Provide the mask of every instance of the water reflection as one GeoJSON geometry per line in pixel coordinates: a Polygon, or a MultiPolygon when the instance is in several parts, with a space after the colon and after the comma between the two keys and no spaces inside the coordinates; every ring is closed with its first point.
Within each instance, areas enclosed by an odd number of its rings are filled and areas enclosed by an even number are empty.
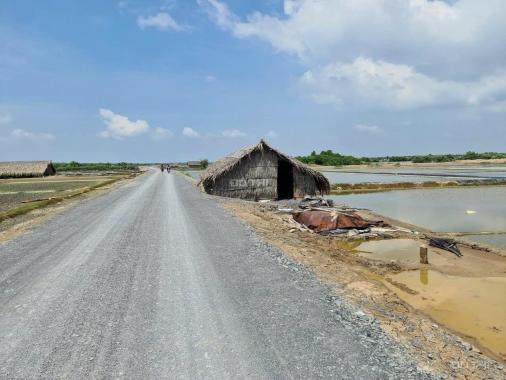
{"type": "Polygon", "coordinates": [[[420,276],[420,283],[424,285],[428,285],[429,281],[429,270],[425,268],[423,268],[419,270],[420,276]]]}

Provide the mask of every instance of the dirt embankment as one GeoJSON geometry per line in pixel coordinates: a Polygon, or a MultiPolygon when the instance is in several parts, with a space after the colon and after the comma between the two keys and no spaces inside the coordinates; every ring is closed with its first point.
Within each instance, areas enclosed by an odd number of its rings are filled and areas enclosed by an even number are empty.
{"type": "Polygon", "coordinates": [[[478,179],[475,180],[437,181],[413,182],[376,183],[367,183],[345,184],[336,183],[331,185],[331,194],[348,194],[370,192],[376,192],[394,190],[424,189],[441,188],[466,187],[491,186],[506,186],[506,179],[478,179]]]}
{"type": "MultiPolygon", "coordinates": [[[[262,204],[237,200],[223,200],[224,206],[241,219],[252,226],[261,236],[291,257],[314,271],[320,279],[331,285],[341,297],[358,306],[367,313],[375,317],[385,331],[418,358],[421,366],[434,369],[451,378],[473,379],[478,378],[505,379],[506,375],[504,363],[500,358],[481,347],[473,339],[460,337],[446,327],[439,324],[400,298],[389,286],[385,280],[387,275],[399,273],[406,269],[419,267],[417,263],[403,263],[396,260],[388,261],[371,260],[353,252],[362,241],[346,241],[296,229],[287,220],[291,215],[279,213],[262,204]]],[[[464,253],[482,273],[486,273],[490,266],[494,267],[496,256],[490,256],[486,264],[480,265],[481,260],[466,248],[464,253]]],[[[461,273],[451,259],[441,259],[437,269],[447,273],[461,273]]]]}
{"type": "Polygon", "coordinates": [[[338,167],[333,166],[311,165],[314,169],[322,171],[350,170],[381,169],[395,169],[400,167],[415,168],[428,168],[432,169],[437,168],[445,168],[449,169],[461,166],[476,166],[478,165],[483,166],[502,165],[506,164],[506,159],[491,159],[489,160],[482,159],[478,160],[460,160],[449,162],[437,163],[439,162],[427,163],[399,162],[400,163],[392,162],[383,162],[370,164],[350,165],[338,167]]]}

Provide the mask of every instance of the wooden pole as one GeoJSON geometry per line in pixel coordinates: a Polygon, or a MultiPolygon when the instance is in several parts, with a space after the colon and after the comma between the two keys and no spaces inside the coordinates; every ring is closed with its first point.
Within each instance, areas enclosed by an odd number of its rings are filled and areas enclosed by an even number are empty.
{"type": "Polygon", "coordinates": [[[420,263],[423,264],[429,264],[428,259],[428,249],[425,245],[421,245],[423,246],[420,246],[420,263]]]}

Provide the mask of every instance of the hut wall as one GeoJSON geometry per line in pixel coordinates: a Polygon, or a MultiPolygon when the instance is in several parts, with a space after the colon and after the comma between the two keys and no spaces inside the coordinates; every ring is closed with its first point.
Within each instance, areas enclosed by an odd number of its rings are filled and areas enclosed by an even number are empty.
{"type": "Polygon", "coordinates": [[[304,174],[298,170],[294,166],[294,197],[303,197],[307,195],[313,196],[318,194],[319,192],[318,188],[315,181],[313,177],[304,174]]]}
{"type": "Polygon", "coordinates": [[[273,152],[257,151],[247,157],[244,157],[238,165],[234,169],[218,178],[214,184],[213,189],[209,189],[212,194],[229,197],[233,197],[245,199],[277,199],[277,176],[278,158],[273,152]]]}

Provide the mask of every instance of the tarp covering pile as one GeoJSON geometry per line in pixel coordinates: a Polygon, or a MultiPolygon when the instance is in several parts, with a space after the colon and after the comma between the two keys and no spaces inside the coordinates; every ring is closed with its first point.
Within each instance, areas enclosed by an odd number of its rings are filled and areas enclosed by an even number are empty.
{"type": "Polygon", "coordinates": [[[367,220],[360,216],[354,212],[341,212],[334,210],[330,210],[328,211],[319,209],[321,210],[307,210],[294,213],[294,220],[304,225],[315,232],[321,232],[330,231],[338,229],[366,229],[375,226],[387,226],[382,220],[367,220]]]}

